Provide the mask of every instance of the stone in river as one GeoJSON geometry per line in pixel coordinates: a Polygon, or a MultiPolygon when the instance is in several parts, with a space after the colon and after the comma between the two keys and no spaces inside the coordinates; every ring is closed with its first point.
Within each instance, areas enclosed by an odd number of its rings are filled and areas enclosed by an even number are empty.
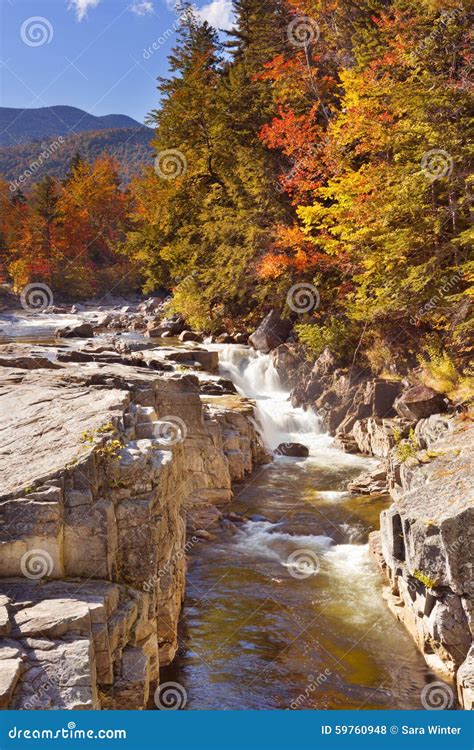
{"type": "Polygon", "coordinates": [[[284,443],[279,445],[276,451],[277,454],[288,457],[309,457],[309,451],[308,447],[298,443],[284,443]]]}
{"type": "Polygon", "coordinates": [[[57,329],[55,332],[55,336],[59,338],[91,338],[95,335],[92,326],[87,323],[83,323],[76,326],[67,326],[63,328],[57,329]]]}
{"type": "Polygon", "coordinates": [[[203,340],[203,336],[201,333],[185,330],[179,336],[179,340],[184,343],[189,342],[194,342],[201,343],[203,340]]]}

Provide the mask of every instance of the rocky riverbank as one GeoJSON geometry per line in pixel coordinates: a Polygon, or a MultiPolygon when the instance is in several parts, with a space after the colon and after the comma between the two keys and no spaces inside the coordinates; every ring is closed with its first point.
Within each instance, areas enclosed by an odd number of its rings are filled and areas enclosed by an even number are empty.
{"type": "Polygon", "coordinates": [[[460,705],[467,709],[474,708],[474,662],[473,658],[474,600],[473,552],[474,548],[474,505],[472,493],[472,480],[474,473],[474,425],[457,418],[432,417],[417,423],[420,450],[397,469],[392,489],[393,505],[381,514],[381,531],[372,534],[371,551],[389,584],[384,590],[384,596],[391,610],[409,631],[430,666],[455,682],[460,705]]]}
{"type": "Polygon", "coordinates": [[[349,490],[357,494],[376,494],[389,492],[393,500],[393,506],[381,514],[381,531],[372,534],[371,553],[389,583],[384,592],[388,606],[409,631],[431,668],[455,682],[460,705],[468,710],[474,708],[474,499],[472,493],[474,473],[474,423],[468,406],[456,410],[445,397],[419,382],[416,372],[408,372],[405,377],[378,378],[355,367],[342,368],[328,348],[311,363],[299,345],[284,340],[288,335],[276,315],[268,317],[252,340],[265,351],[270,351],[276,369],[291,391],[293,405],[313,409],[321,416],[324,426],[335,438],[335,444],[344,451],[377,457],[381,461],[377,468],[349,483],[349,490]]]}
{"type": "MultiPolygon", "coordinates": [[[[203,539],[195,521],[213,514],[219,518],[232,498],[232,484],[268,458],[252,423],[253,404],[235,395],[200,397],[200,383],[207,382],[204,373],[197,376],[172,371],[173,351],[150,352],[145,365],[100,362],[60,363],[51,359],[51,352],[20,353],[9,346],[1,372],[0,397],[0,472],[2,476],[0,543],[0,607],[1,647],[0,707],[4,708],[145,708],[151,687],[159,680],[159,668],[173,660],[177,646],[177,625],[184,593],[187,549],[203,539]],[[186,518],[192,530],[186,538],[186,518]]],[[[213,369],[211,356],[205,363],[213,369]]]]}

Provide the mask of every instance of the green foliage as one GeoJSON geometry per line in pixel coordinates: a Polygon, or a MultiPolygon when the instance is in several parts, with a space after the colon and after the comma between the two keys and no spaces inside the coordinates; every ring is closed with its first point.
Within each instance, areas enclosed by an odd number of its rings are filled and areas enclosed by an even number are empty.
{"type": "Polygon", "coordinates": [[[345,355],[352,350],[352,335],[348,324],[341,320],[336,318],[330,318],[326,324],[319,325],[309,324],[299,324],[294,326],[300,342],[306,347],[311,358],[317,357],[327,348],[338,357],[344,358],[345,355]]]}
{"type": "Polygon", "coordinates": [[[441,393],[446,394],[453,402],[467,402],[474,398],[474,369],[468,366],[462,371],[450,354],[444,350],[436,343],[427,343],[424,352],[419,358],[421,369],[420,379],[427,386],[441,393]]]}
{"type": "Polygon", "coordinates": [[[400,440],[400,436],[395,436],[394,434],[396,445],[398,441],[396,449],[396,456],[401,463],[405,463],[409,458],[416,458],[421,447],[413,429],[411,429],[407,440],[400,440]]]}
{"type": "MultiPolygon", "coordinates": [[[[422,358],[422,380],[459,402],[473,397],[473,374],[464,364],[472,354],[474,279],[472,210],[474,197],[472,129],[472,2],[457,0],[233,0],[236,22],[226,41],[185,2],[176,44],[169,57],[169,77],[158,79],[159,107],[150,114],[157,164],[124,190],[111,168],[89,169],[90,150],[115,148],[118,131],[86,134],[65,145],[40,167],[56,175],[57,161],[80,150],[85,159],[74,162],[58,192],[53,182],[43,182],[26,203],[19,193],[13,201],[7,184],[0,184],[0,259],[19,287],[33,279],[45,280],[57,291],[85,295],[136,284],[140,276],[145,292],[160,286],[176,292],[169,309],[183,313],[193,327],[211,330],[237,318],[250,325],[271,306],[283,308],[287,290],[296,283],[316,283],[322,299],[316,322],[299,324],[297,333],[312,357],[328,348],[347,362],[368,364],[374,373],[384,375],[392,358],[414,358],[425,335],[436,333],[442,353],[422,358]],[[162,168],[171,149],[171,175],[162,168]],[[306,45],[300,43],[306,33],[315,38],[306,45]]],[[[148,147],[137,135],[134,151],[148,147]]]]}
{"type": "Polygon", "coordinates": [[[177,313],[181,313],[191,328],[198,331],[210,331],[214,329],[216,321],[212,320],[211,313],[209,306],[204,300],[202,292],[194,279],[190,278],[180,283],[174,290],[173,295],[167,303],[165,309],[167,314],[177,313]]]}
{"type": "Polygon", "coordinates": [[[371,370],[376,376],[385,372],[392,358],[392,353],[386,342],[381,337],[375,337],[371,345],[364,350],[364,354],[369,364],[371,370]]]}
{"type": "MultiPolygon", "coordinates": [[[[142,183],[135,183],[133,190],[138,208],[133,229],[128,236],[125,250],[143,266],[148,288],[164,283],[173,289],[182,279],[192,275],[199,288],[199,311],[194,312],[203,327],[209,327],[210,310],[223,305],[225,314],[235,318],[256,308],[266,294],[265,284],[257,279],[258,260],[273,240],[273,227],[284,219],[288,198],[278,190],[278,157],[264,147],[259,137],[260,128],[271,115],[272,101],[271,86],[254,75],[274,53],[287,44],[285,35],[268,21],[283,12],[279,0],[263,3],[254,0],[240,3],[234,51],[235,61],[225,60],[216,32],[197,18],[190,7],[184,16],[177,44],[170,57],[171,78],[160,80],[161,108],[153,112],[150,120],[156,127],[155,146],[158,156],[172,150],[179,152],[181,165],[174,180],[150,172],[142,183]]],[[[176,308],[187,307],[190,301],[180,299],[176,308]]]]}

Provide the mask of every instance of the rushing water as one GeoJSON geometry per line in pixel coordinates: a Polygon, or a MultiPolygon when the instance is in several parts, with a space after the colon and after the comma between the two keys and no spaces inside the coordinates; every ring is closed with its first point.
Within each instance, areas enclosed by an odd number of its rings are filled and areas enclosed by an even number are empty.
{"type": "Polygon", "coordinates": [[[434,679],[409,636],[387,609],[382,599],[380,579],[368,557],[367,533],[377,527],[380,510],[386,505],[386,498],[353,498],[345,490],[346,481],[367,466],[367,460],[344,454],[333,447],[330,437],[322,433],[318,416],[292,407],[269,358],[242,347],[220,347],[221,373],[231,378],[241,393],[257,400],[257,417],[266,445],[273,450],[281,442],[297,441],[310,447],[309,459],[275,458],[274,463],[259,469],[245,484],[237,488],[232,510],[252,519],[236,527],[213,530],[213,541],[196,545],[191,555],[178,658],[161,679],[178,681],[187,690],[187,709],[254,709],[421,708],[420,695],[426,682],[434,679]]]}

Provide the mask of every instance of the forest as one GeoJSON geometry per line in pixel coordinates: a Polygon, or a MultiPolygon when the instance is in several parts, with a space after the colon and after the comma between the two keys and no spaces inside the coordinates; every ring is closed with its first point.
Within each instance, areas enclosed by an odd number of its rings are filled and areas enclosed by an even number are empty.
{"type": "Polygon", "coordinates": [[[250,328],[274,307],[296,322],[297,337],[314,357],[327,347],[349,363],[362,359],[375,374],[383,372],[388,360],[427,363],[432,383],[461,399],[472,386],[472,300],[474,292],[473,227],[473,99],[472,2],[466,0],[234,0],[236,24],[225,36],[198,18],[191,5],[184,4],[176,45],[169,59],[169,77],[158,79],[157,104],[147,123],[155,129],[155,164],[128,185],[120,185],[118,162],[102,156],[89,166],[78,154],[62,181],[47,175],[29,190],[12,189],[5,179],[0,184],[0,259],[4,272],[18,290],[34,280],[49,284],[57,299],[75,299],[133,290],[173,292],[172,311],[182,313],[193,328],[210,332],[241,326],[250,328]]]}

